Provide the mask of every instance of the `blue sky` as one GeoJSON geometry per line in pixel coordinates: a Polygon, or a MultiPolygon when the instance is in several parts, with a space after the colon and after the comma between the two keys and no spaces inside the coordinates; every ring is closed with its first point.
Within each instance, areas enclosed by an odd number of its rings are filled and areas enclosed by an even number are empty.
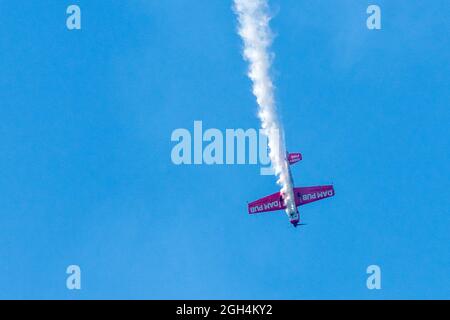
{"type": "Polygon", "coordinates": [[[230,1],[22,1],[0,1],[0,133],[0,298],[87,299],[103,298],[146,299],[220,299],[225,298],[270,299],[355,298],[359,299],[404,298],[450,298],[450,236],[449,151],[448,126],[449,122],[449,1],[310,1],[286,0],[270,1],[275,16],[271,27],[277,35],[273,48],[276,55],[273,72],[278,105],[285,127],[288,149],[302,152],[304,160],[292,169],[297,186],[334,183],[337,196],[299,209],[308,227],[293,229],[283,211],[250,217],[246,211],[246,202],[277,191],[274,177],[259,175],[259,166],[174,166],[170,160],[172,130],[179,128],[192,129],[194,120],[202,120],[205,128],[257,128],[259,124],[238,36],[230,1]],[[82,11],[82,31],[67,31],[65,10],[69,4],[79,4],[82,11]],[[77,263],[82,269],[82,290],[70,292],[66,287],[66,266],[77,263]],[[366,27],[366,7],[374,2],[382,9],[382,31],[369,31],[366,27]],[[366,289],[366,266],[378,264],[382,271],[382,290],[366,289]]]}

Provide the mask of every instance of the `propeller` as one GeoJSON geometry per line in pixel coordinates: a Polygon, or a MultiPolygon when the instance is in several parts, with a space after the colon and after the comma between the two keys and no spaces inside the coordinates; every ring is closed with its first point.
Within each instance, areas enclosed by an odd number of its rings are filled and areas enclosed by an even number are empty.
{"type": "Polygon", "coordinates": [[[298,226],[305,226],[308,224],[304,223],[299,223],[295,225],[296,229],[298,226]]]}

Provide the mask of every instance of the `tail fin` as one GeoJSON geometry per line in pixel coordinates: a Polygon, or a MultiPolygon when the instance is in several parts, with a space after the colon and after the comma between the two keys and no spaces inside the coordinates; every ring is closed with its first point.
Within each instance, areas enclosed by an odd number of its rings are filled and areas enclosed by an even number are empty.
{"type": "Polygon", "coordinates": [[[294,164],[302,160],[302,156],[301,153],[288,153],[287,158],[288,161],[290,165],[294,164]]]}

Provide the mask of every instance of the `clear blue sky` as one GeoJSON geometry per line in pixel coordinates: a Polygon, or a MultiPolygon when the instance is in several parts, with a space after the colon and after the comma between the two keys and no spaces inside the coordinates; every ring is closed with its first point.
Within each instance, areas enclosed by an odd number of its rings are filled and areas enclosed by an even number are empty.
{"type": "Polygon", "coordinates": [[[194,120],[202,120],[206,128],[258,128],[255,101],[250,89],[230,1],[103,1],[5,0],[0,2],[0,298],[88,299],[95,298],[242,298],[250,299],[355,298],[450,298],[449,71],[449,4],[448,0],[419,1],[317,1],[279,0],[270,2],[276,14],[271,26],[276,34],[274,75],[278,105],[283,118],[289,150],[303,152],[304,160],[292,169],[298,186],[335,183],[336,197],[300,208],[306,227],[293,229],[283,211],[251,217],[246,213],[246,201],[277,191],[274,177],[260,176],[258,166],[174,166],[170,160],[172,130],[179,128],[192,128],[194,120]],[[82,11],[82,31],[67,31],[65,23],[67,5],[80,4],[82,11]],[[373,2],[382,8],[382,31],[369,31],[366,27],[366,7],[373,2]],[[66,266],[77,263],[82,269],[82,291],[66,290],[66,266]],[[373,263],[382,268],[382,290],[366,289],[366,268],[373,263]]]}

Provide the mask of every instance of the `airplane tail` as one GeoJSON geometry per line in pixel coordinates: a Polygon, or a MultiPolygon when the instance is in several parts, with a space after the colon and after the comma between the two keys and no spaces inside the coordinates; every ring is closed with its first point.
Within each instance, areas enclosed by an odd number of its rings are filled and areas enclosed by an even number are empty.
{"type": "Polygon", "coordinates": [[[290,165],[292,165],[302,160],[302,156],[301,153],[287,153],[287,159],[290,165]]]}

